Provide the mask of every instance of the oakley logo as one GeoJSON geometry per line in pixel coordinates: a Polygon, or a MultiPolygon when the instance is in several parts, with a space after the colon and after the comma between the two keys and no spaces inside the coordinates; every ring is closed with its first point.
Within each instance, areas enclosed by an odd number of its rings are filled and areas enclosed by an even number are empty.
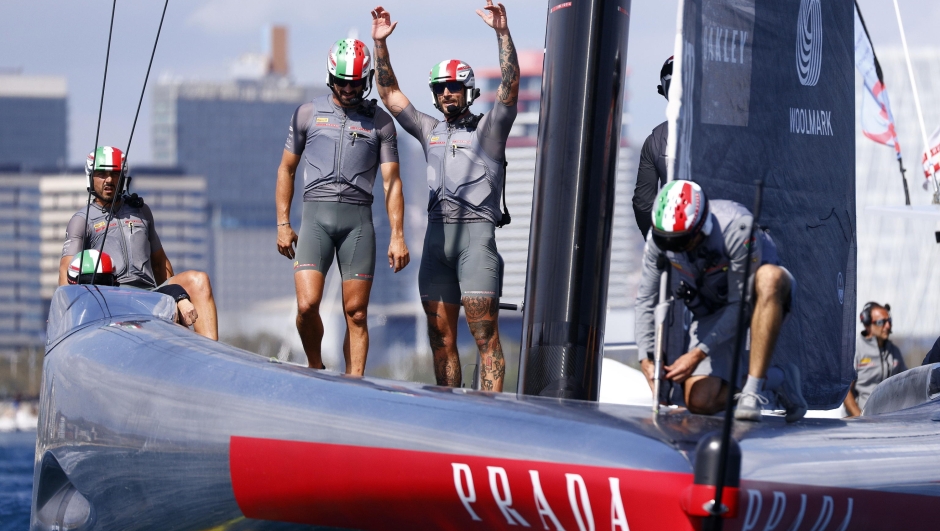
{"type": "Polygon", "coordinates": [[[821,69],[821,61],[823,40],[821,6],[821,0],[801,0],[797,31],[796,54],[796,61],[797,71],[801,84],[805,86],[815,86],[818,82],[821,69]]]}

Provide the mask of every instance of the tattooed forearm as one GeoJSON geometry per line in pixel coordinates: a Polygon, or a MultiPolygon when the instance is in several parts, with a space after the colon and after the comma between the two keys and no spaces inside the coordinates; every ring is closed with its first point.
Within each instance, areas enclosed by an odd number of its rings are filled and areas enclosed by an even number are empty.
{"type": "Polygon", "coordinates": [[[394,88],[398,88],[398,81],[392,69],[386,47],[383,45],[375,45],[376,55],[376,60],[377,82],[381,87],[394,88]]]}
{"type": "Polygon", "coordinates": [[[497,99],[506,106],[511,106],[516,104],[518,97],[520,70],[516,51],[510,35],[508,32],[498,35],[500,68],[502,76],[501,82],[497,91],[497,99]]]}

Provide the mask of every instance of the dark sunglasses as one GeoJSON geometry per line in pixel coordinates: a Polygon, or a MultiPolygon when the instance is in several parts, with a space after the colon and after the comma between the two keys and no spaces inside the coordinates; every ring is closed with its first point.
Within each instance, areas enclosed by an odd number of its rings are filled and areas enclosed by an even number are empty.
{"type": "Polygon", "coordinates": [[[458,93],[464,90],[464,86],[462,82],[456,81],[451,81],[444,83],[436,83],[432,85],[432,90],[435,95],[440,95],[444,93],[445,86],[451,93],[458,93]]]}
{"type": "Polygon", "coordinates": [[[342,88],[348,86],[352,86],[352,88],[359,88],[365,85],[365,79],[351,80],[347,80],[334,77],[333,82],[335,86],[342,88]]]}
{"type": "Polygon", "coordinates": [[[888,317],[890,318],[881,319],[873,321],[872,323],[880,327],[885,325],[886,324],[892,324],[892,318],[888,317]]]}

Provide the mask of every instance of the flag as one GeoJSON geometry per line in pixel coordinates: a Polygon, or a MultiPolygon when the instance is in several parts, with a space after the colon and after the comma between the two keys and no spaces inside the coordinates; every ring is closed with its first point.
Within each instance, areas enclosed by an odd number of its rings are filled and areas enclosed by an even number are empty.
{"type": "Polygon", "coordinates": [[[940,126],[931,135],[928,140],[928,150],[923,153],[922,161],[925,177],[928,179],[935,173],[940,172],[940,126]]]}
{"type": "Polygon", "coordinates": [[[863,134],[871,140],[894,148],[899,160],[902,156],[895,129],[894,120],[891,110],[887,91],[884,85],[882,72],[866,29],[856,3],[855,16],[855,63],[864,83],[865,89],[863,93],[861,111],[861,125],[863,134]]]}

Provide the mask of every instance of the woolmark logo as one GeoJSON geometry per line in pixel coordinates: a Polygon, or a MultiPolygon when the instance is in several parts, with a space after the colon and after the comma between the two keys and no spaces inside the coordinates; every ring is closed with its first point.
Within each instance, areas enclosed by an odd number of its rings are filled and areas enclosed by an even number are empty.
{"type": "Polygon", "coordinates": [[[822,27],[821,0],[801,0],[797,31],[796,54],[797,71],[801,84],[805,86],[815,86],[818,82],[821,69],[821,61],[823,40],[822,27]]]}

